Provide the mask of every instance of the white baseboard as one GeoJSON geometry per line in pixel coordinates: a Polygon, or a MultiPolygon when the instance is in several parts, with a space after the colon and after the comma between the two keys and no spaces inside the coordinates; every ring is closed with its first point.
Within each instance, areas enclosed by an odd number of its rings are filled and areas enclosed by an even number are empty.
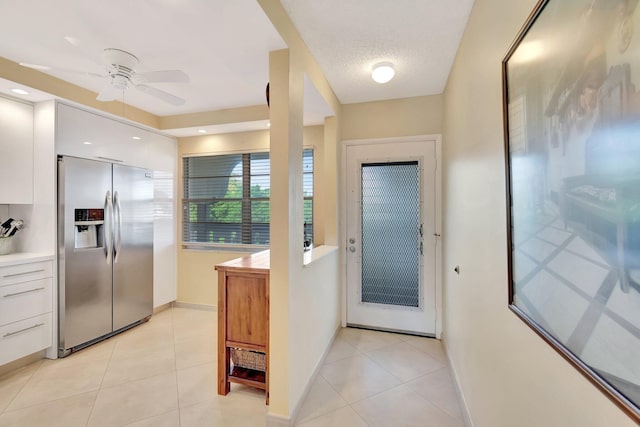
{"type": "Polygon", "coordinates": [[[342,326],[339,323],[329,343],[325,349],[321,357],[315,367],[311,376],[310,377],[300,398],[293,408],[290,411],[290,415],[287,417],[275,414],[267,414],[267,427],[292,427],[296,420],[302,405],[307,397],[311,386],[315,380],[320,371],[321,366],[322,367],[330,349],[342,326]]]}
{"type": "Polygon", "coordinates": [[[184,308],[201,310],[210,311],[217,311],[217,306],[214,305],[204,304],[191,303],[175,301],[176,302],[173,302],[172,306],[178,308],[184,308]]]}
{"type": "Polygon", "coordinates": [[[461,410],[463,417],[463,421],[466,427],[473,427],[473,424],[468,406],[463,393],[462,390],[457,372],[451,358],[446,346],[446,343],[443,336],[442,342],[448,362],[450,370],[455,391],[461,405],[461,410]]]}
{"type": "Polygon", "coordinates": [[[275,414],[268,413],[266,417],[266,427],[289,427],[293,425],[290,418],[275,414]]]}
{"type": "Polygon", "coordinates": [[[339,323],[329,343],[325,349],[321,357],[315,367],[311,376],[310,377],[300,398],[293,409],[290,412],[291,427],[293,426],[297,418],[302,405],[306,399],[310,390],[310,388],[319,373],[321,368],[324,364],[324,362],[332,346],[332,345],[341,329],[341,325],[339,323]]]}
{"type": "Polygon", "coordinates": [[[170,302],[163,304],[153,308],[153,310],[152,314],[154,315],[165,310],[170,308],[173,306],[173,302],[170,302]]]}

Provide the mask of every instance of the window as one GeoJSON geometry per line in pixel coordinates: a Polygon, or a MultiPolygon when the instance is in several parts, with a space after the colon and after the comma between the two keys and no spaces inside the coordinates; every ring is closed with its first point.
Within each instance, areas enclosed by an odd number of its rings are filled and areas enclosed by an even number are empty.
{"type": "MultiPolygon", "coordinates": [[[[270,241],[270,173],[269,152],[189,157],[183,158],[183,243],[207,243],[219,245],[268,245],[270,241]]],[[[303,152],[303,182],[305,238],[313,241],[313,151],[306,148],[303,152]]]]}

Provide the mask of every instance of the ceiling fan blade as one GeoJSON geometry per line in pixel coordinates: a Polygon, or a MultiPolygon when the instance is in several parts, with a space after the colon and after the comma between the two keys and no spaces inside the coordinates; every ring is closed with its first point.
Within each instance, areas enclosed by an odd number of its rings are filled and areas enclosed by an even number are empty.
{"type": "Polygon", "coordinates": [[[154,71],[136,74],[135,79],[142,83],[152,83],[169,82],[188,83],[190,80],[189,76],[181,70],[163,70],[161,71],[154,71]]]}
{"type": "Polygon", "coordinates": [[[183,105],[185,102],[185,100],[181,98],[166,92],[159,89],[141,84],[133,86],[137,89],[141,91],[157,98],[172,105],[179,106],[183,105]]]}
{"type": "Polygon", "coordinates": [[[100,101],[112,101],[116,99],[122,91],[110,83],[101,90],[96,99],[100,101]]]}

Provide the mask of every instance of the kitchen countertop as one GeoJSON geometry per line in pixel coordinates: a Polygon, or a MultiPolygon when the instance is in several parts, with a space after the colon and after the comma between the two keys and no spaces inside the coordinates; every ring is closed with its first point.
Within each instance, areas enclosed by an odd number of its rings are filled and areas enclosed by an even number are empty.
{"type": "Polygon", "coordinates": [[[16,253],[5,255],[0,255],[0,267],[8,266],[40,261],[51,260],[55,259],[55,255],[51,253],[44,253],[25,252],[21,253],[16,253]]]}
{"type": "MultiPolygon", "coordinates": [[[[215,270],[249,270],[265,272],[269,272],[270,268],[270,250],[266,250],[245,256],[222,263],[215,266],[215,270]]],[[[338,246],[323,245],[314,247],[311,250],[304,252],[303,259],[303,264],[305,267],[329,254],[338,250],[338,246]]]]}
{"type": "Polygon", "coordinates": [[[270,266],[270,251],[268,250],[259,252],[219,264],[215,266],[215,270],[232,270],[239,271],[243,270],[269,272],[270,266]]]}

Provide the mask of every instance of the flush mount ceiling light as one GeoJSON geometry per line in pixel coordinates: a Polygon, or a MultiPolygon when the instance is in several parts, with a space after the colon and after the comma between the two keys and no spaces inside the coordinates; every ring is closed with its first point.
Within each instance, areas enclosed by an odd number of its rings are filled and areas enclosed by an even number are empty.
{"type": "Polygon", "coordinates": [[[374,65],[372,72],[372,79],[376,82],[381,84],[389,82],[394,76],[395,72],[392,64],[388,62],[382,62],[374,65]]]}
{"type": "Polygon", "coordinates": [[[13,88],[15,89],[11,89],[12,92],[20,95],[27,95],[30,93],[26,91],[26,90],[18,88],[13,88]]]}
{"type": "Polygon", "coordinates": [[[132,139],[137,140],[141,140],[141,137],[137,136],[133,136],[132,139]]]}
{"type": "Polygon", "coordinates": [[[207,131],[203,129],[199,129],[197,132],[201,134],[206,134],[207,132],[207,131]]]}

